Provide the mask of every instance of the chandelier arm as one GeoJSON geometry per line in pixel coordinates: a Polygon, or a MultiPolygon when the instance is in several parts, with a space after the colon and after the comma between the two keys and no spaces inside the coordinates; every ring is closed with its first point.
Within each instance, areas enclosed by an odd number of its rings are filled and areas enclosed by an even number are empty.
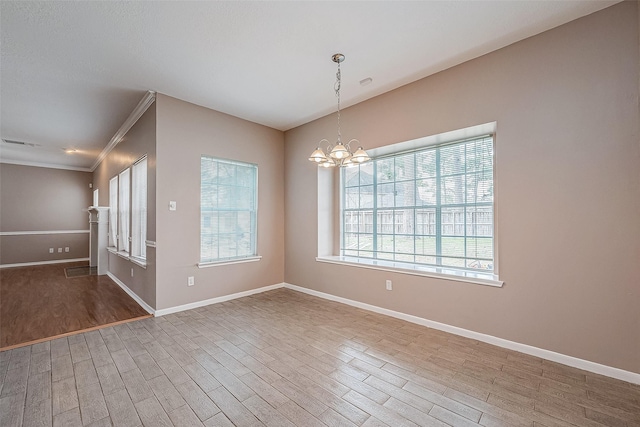
{"type": "Polygon", "coordinates": [[[327,157],[331,151],[332,147],[332,145],[328,139],[321,139],[323,140],[319,141],[318,145],[321,149],[322,143],[326,143],[327,144],[326,155],[327,153],[327,157]]]}

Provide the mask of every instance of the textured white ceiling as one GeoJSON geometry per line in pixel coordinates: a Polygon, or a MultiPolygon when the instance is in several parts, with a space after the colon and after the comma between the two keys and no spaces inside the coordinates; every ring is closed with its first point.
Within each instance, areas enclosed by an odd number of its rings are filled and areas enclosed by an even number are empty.
{"type": "Polygon", "coordinates": [[[330,58],[336,51],[347,55],[343,67],[342,99],[344,108],[364,100],[601,9],[618,1],[447,1],[231,2],[121,2],[1,1],[0,128],[1,138],[40,144],[36,147],[15,147],[0,143],[0,160],[7,162],[32,162],[88,169],[148,89],[153,90],[284,131],[330,113],[336,108],[333,87],[336,67],[330,58]],[[359,80],[372,77],[373,83],[360,87],[359,80]],[[65,154],[63,148],[77,148],[75,154],[65,154]]]}

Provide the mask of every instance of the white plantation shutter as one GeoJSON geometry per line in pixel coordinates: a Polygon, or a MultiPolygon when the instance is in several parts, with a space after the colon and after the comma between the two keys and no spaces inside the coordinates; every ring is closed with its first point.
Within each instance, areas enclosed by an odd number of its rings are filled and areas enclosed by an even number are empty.
{"type": "Polygon", "coordinates": [[[117,247],[118,219],[118,177],[116,176],[111,178],[109,182],[109,247],[117,247]]]}
{"type": "Polygon", "coordinates": [[[342,169],[341,178],[342,195],[341,218],[342,224],[341,255],[362,258],[367,258],[412,264],[419,264],[475,270],[494,271],[493,215],[493,137],[490,135],[381,157],[356,167],[342,169]]]}
{"type": "Polygon", "coordinates": [[[128,168],[119,174],[119,221],[118,220],[119,227],[118,250],[120,251],[129,252],[129,242],[130,232],[129,228],[130,214],[130,169],[128,168]]]}
{"type": "Polygon", "coordinates": [[[132,219],[132,236],[131,255],[139,258],[146,259],[146,247],[145,243],[146,239],[147,223],[147,158],[144,157],[132,166],[132,207],[131,211],[132,219]]]}
{"type": "Polygon", "coordinates": [[[201,252],[200,259],[202,263],[251,257],[257,255],[256,245],[257,229],[257,165],[202,156],[201,161],[201,252]]]}

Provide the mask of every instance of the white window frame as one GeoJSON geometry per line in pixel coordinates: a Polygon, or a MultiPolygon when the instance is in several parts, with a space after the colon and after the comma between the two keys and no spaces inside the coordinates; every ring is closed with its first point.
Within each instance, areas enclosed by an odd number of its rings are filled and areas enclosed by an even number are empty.
{"type": "Polygon", "coordinates": [[[130,212],[131,200],[130,195],[131,191],[131,168],[127,168],[118,174],[118,180],[119,186],[118,191],[119,195],[118,200],[118,252],[129,254],[130,250],[130,212]]]}
{"type": "Polygon", "coordinates": [[[246,262],[258,261],[262,258],[257,253],[258,188],[258,165],[250,163],[223,159],[202,155],[201,160],[201,219],[200,260],[198,264],[199,268],[246,262]],[[222,226],[223,216],[233,220],[235,215],[236,227],[240,227],[239,216],[249,217],[249,230],[243,229],[233,238],[229,232],[222,233],[222,226]],[[250,183],[239,179],[237,173],[239,167],[252,172],[252,178],[250,183]],[[235,244],[236,255],[231,255],[226,246],[222,256],[223,242],[224,238],[233,240],[235,244]],[[224,181],[220,173],[221,167],[233,169],[233,177],[224,181]],[[242,251],[240,247],[241,239],[249,232],[249,248],[242,251]],[[246,199],[233,199],[233,195],[246,194],[246,199]],[[206,172],[209,168],[216,171],[213,175],[206,172]],[[243,206],[236,205],[241,202],[243,206]],[[211,224],[215,221],[216,225],[211,224]]]}
{"type": "MultiPolygon", "coordinates": [[[[320,230],[324,230],[331,220],[327,215],[319,215],[319,233],[317,261],[385,271],[479,284],[484,285],[501,287],[503,283],[498,276],[498,255],[497,216],[497,199],[495,161],[494,156],[493,167],[494,197],[493,202],[493,271],[473,270],[433,265],[425,265],[387,260],[348,256],[327,253],[327,248],[332,246],[325,231],[321,239],[320,230]]],[[[496,123],[494,122],[445,133],[390,145],[368,150],[369,155],[373,158],[392,155],[414,151],[430,147],[487,135],[493,135],[495,148],[495,137],[496,123]]],[[[319,203],[328,203],[327,192],[331,179],[322,178],[319,172],[318,191],[319,203]]],[[[343,218],[341,205],[340,212],[340,231],[339,236],[343,237],[343,218]]],[[[338,186],[341,190],[340,199],[342,202],[342,183],[338,186]]],[[[341,241],[339,247],[343,247],[341,241]]]]}
{"type": "Polygon", "coordinates": [[[147,224],[147,157],[146,155],[134,163],[131,168],[131,257],[142,262],[146,262],[146,248],[147,224]]]}
{"type": "Polygon", "coordinates": [[[118,176],[116,175],[109,180],[109,242],[109,247],[117,250],[118,228],[118,199],[119,195],[118,190],[118,176]]]}

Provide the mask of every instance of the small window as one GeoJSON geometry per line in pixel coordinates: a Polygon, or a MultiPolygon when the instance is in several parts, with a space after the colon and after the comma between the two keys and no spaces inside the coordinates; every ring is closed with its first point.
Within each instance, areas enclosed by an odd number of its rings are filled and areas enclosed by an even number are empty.
{"type": "Polygon", "coordinates": [[[119,174],[119,195],[118,204],[119,208],[118,223],[119,228],[118,237],[118,251],[129,253],[130,235],[129,225],[130,217],[130,168],[127,168],[119,174]]]}
{"type": "Polygon", "coordinates": [[[118,177],[116,176],[111,178],[109,182],[109,247],[117,248],[118,226],[118,177]]]}
{"type": "Polygon", "coordinates": [[[490,272],[494,272],[493,161],[493,136],[486,136],[376,158],[372,161],[355,167],[342,169],[341,178],[342,201],[341,210],[341,256],[363,258],[401,263],[490,272]]]}
{"type": "Polygon", "coordinates": [[[147,158],[145,157],[136,162],[132,167],[132,198],[131,221],[132,227],[131,252],[131,256],[142,259],[146,259],[146,247],[147,223],[147,158]]]}
{"type": "Polygon", "coordinates": [[[256,242],[257,236],[257,165],[202,156],[201,161],[201,234],[200,263],[211,263],[257,256],[256,242]]]}

